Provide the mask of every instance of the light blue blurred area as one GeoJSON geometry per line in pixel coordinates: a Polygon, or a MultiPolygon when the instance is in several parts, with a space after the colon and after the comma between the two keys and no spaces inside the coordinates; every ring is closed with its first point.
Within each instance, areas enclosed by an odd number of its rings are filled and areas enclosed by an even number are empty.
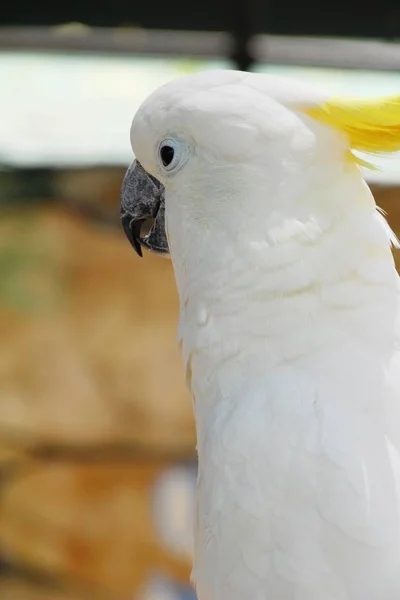
{"type": "MultiPolygon", "coordinates": [[[[194,463],[181,463],[172,466],[165,470],[156,482],[153,489],[152,508],[153,522],[159,541],[169,553],[184,558],[191,562],[193,551],[193,527],[195,508],[195,500],[197,469],[194,463]]],[[[155,575],[148,582],[143,594],[137,600],[195,600],[196,596],[193,590],[190,586],[179,585],[165,578],[155,575]]]]}
{"type": "Polygon", "coordinates": [[[188,586],[177,585],[161,577],[154,576],[147,586],[142,595],[138,600],[196,600],[196,594],[192,588],[188,586]]]}
{"type": "MultiPolygon", "coordinates": [[[[17,167],[36,166],[88,166],[95,165],[126,166],[132,159],[129,137],[130,125],[134,114],[143,100],[160,85],[180,76],[207,69],[233,68],[229,60],[213,60],[149,56],[111,55],[77,52],[54,52],[2,51],[0,55],[0,109],[2,116],[0,123],[0,163],[17,167]]],[[[398,72],[278,65],[260,63],[254,66],[254,72],[266,72],[308,81],[334,94],[373,96],[400,93],[400,76],[398,72]]],[[[373,182],[391,185],[400,182],[400,155],[373,159],[379,170],[375,172],[366,171],[366,178],[373,182]]]]}
{"type": "Polygon", "coordinates": [[[253,68],[254,72],[267,73],[284,76],[308,82],[317,86],[329,93],[354,96],[380,96],[394,94],[400,94],[400,73],[392,71],[380,71],[348,69],[326,68],[307,66],[274,65],[259,63],[253,68]]]}
{"type": "Polygon", "coordinates": [[[197,472],[196,466],[189,464],[178,464],[166,470],[158,479],[154,487],[152,508],[153,522],[160,541],[169,552],[186,557],[190,560],[193,552],[193,529],[197,472]]]}
{"type": "Polygon", "coordinates": [[[230,63],[213,60],[199,60],[194,58],[134,57],[127,55],[110,55],[79,52],[54,52],[2,51],[0,55],[0,111],[2,115],[0,122],[0,163],[19,167],[40,166],[53,166],[57,167],[98,165],[125,166],[133,159],[128,136],[132,119],[142,101],[159,86],[180,76],[206,69],[229,68],[230,63]]]}

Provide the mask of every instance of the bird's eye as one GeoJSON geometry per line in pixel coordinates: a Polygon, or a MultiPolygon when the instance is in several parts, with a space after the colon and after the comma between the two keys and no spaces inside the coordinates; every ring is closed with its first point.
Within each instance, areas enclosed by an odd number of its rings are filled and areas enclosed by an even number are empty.
{"type": "Polygon", "coordinates": [[[178,139],[169,138],[163,140],[160,144],[158,149],[160,162],[164,170],[169,172],[174,171],[181,167],[188,158],[188,148],[184,142],[178,139]]]}
{"type": "Polygon", "coordinates": [[[175,153],[174,148],[168,145],[165,145],[160,148],[160,154],[162,162],[165,167],[167,167],[172,163],[174,156],[175,153]]]}

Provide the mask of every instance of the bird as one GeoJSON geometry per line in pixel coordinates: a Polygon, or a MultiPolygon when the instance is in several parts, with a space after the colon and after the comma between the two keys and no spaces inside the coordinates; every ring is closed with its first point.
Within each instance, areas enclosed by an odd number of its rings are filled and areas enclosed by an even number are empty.
{"type": "Polygon", "coordinates": [[[187,383],[191,391],[197,436],[198,473],[192,578],[199,600],[400,600],[400,289],[392,251],[399,244],[365,181],[365,168],[374,168],[374,156],[400,150],[400,95],[368,98],[337,97],[297,79],[230,70],[215,70],[188,75],[163,85],[146,98],[133,117],[130,138],[134,157],[122,183],[121,218],[125,234],[140,257],[144,248],[171,259],[179,297],[178,336],[187,383]]]}

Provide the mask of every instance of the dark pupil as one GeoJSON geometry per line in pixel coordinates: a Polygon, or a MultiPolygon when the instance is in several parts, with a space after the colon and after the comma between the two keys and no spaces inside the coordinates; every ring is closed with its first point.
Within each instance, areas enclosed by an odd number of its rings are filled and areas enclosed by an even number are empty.
{"type": "Polygon", "coordinates": [[[162,147],[160,151],[161,157],[162,162],[164,166],[168,166],[172,162],[174,155],[174,149],[170,146],[166,145],[162,147]]]}

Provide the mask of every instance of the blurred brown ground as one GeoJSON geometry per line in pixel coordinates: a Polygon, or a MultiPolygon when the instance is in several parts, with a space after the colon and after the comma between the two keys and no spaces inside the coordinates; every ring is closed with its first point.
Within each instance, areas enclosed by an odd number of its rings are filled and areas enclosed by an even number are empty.
{"type": "Polygon", "coordinates": [[[4,212],[0,220],[0,276],[3,282],[0,292],[0,431],[0,556],[28,571],[39,572],[46,582],[24,582],[20,575],[0,580],[0,598],[13,600],[80,600],[84,598],[133,598],[152,571],[159,571],[178,581],[188,582],[190,569],[189,557],[173,556],[157,540],[150,512],[153,483],[175,458],[193,458],[195,445],[191,400],[185,388],[176,341],[177,299],[170,262],[150,256],[141,261],[136,257],[119,229],[105,229],[60,207],[47,205],[4,212]],[[56,580],[47,590],[46,575],[56,580]]]}
{"type": "MultiPolygon", "coordinates": [[[[120,230],[100,226],[74,212],[55,204],[6,211],[0,220],[0,334],[3,342],[0,346],[0,558],[17,567],[0,580],[0,598],[6,600],[84,600],[93,598],[132,599],[154,570],[165,574],[179,582],[189,581],[190,558],[173,555],[158,541],[151,516],[151,496],[156,478],[177,458],[193,458],[195,441],[191,401],[184,384],[176,338],[178,307],[171,262],[149,255],[141,261],[134,254],[120,230]]],[[[69,201],[88,189],[87,205],[100,197],[104,210],[115,207],[121,175],[99,178],[81,173],[71,177],[60,177],[60,194],[67,194],[69,201]]],[[[374,191],[379,205],[388,212],[390,225],[400,231],[400,190],[379,189],[374,191]]]]}

